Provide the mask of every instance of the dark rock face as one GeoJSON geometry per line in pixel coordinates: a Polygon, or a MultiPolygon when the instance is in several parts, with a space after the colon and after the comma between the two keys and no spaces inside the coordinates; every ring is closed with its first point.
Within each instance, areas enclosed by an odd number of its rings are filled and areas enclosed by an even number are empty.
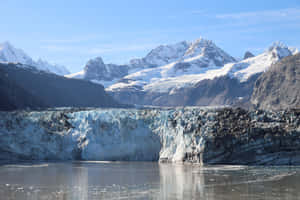
{"type": "Polygon", "coordinates": [[[228,63],[235,62],[236,62],[235,58],[232,57],[228,55],[227,56],[221,55],[223,54],[227,55],[226,54],[224,51],[219,49],[221,51],[216,51],[216,47],[209,45],[203,48],[203,54],[207,55],[208,59],[213,61],[213,63],[217,66],[222,66],[228,63]],[[219,59],[217,58],[221,58],[221,60],[219,59]]]}
{"type": "Polygon", "coordinates": [[[225,105],[238,106],[247,108],[251,108],[250,100],[254,85],[255,81],[262,74],[256,74],[249,78],[249,80],[245,82],[241,82],[235,78],[231,78],[227,76],[219,77],[212,80],[203,80],[198,83],[193,87],[188,87],[175,90],[171,93],[164,93],[146,92],[142,91],[138,88],[130,88],[126,90],[117,91],[110,93],[115,99],[123,103],[130,104],[144,105],[165,106],[216,106],[225,105]]]}
{"type": "Polygon", "coordinates": [[[86,79],[98,79],[99,77],[104,75],[103,71],[106,70],[105,64],[104,64],[103,60],[99,57],[94,59],[88,61],[88,62],[84,68],[85,76],[86,79]]]}
{"type": "Polygon", "coordinates": [[[123,77],[128,74],[128,66],[124,65],[106,64],[105,65],[101,57],[97,57],[97,58],[89,60],[84,69],[85,74],[84,78],[87,80],[109,81],[123,77]]]}
{"type": "Polygon", "coordinates": [[[251,99],[251,102],[257,107],[263,109],[276,109],[299,108],[300,106],[300,54],[295,55],[284,58],[279,62],[275,64],[256,81],[251,99]]]}
{"type": "Polygon", "coordinates": [[[82,80],[70,79],[37,70],[31,67],[22,68],[18,67],[14,64],[0,64],[0,80],[1,84],[0,89],[0,97],[1,95],[0,106],[0,110],[9,110],[31,108],[31,109],[53,107],[115,107],[120,105],[105,93],[103,86],[82,80]]]}
{"type": "Polygon", "coordinates": [[[216,78],[212,80],[206,80],[202,81],[197,84],[192,88],[183,89],[182,91],[175,92],[173,99],[174,105],[177,104],[176,100],[181,99],[182,103],[178,105],[201,106],[208,106],[229,105],[233,106],[236,105],[248,107],[248,103],[251,96],[254,83],[257,78],[261,74],[257,74],[253,76],[246,82],[241,82],[235,78],[231,78],[227,76],[216,78]],[[183,98],[178,98],[181,96],[183,98]]]}
{"type": "Polygon", "coordinates": [[[249,58],[254,57],[254,56],[251,52],[247,51],[246,53],[245,51],[244,58],[244,59],[248,59],[249,58]]]}
{"type": "Polygon", "coordinates": [[[4,72],[4,71],[0,69],[0,97],[1,95],[0,102],[0,110],[4,110],[4,111],[20,109],[29,108],[35,108],[44,107],[46,106],[38,96],[35,96],[28,91],[23,88],[14,81],[8,79],[7,74],[2,72],[4,72]]]}
{"type": "MultiPolygon", "coordinates": [[[[214,112],[202,112],[195,121],[192,122],[187,119],[182,121],[182,118],[176,117],[169,119],[174,128],[169,130],[176,132],[179,126],[183,126],[183,134],[192,141],[188,151],[186,151],[182,161],[187,162],[207,164],[226,164],[249,165],[300,165],[300,110],[294,110],[275,112],[259,110],[249,111],[238,108],[236,109],[227,108],[217,110],[214,112]]],[[[166,162],[171,161],[167,158],[161,158],[161,162],[166,162]]],[[[192,119],[193,115],[188,117],[192,119]]]]}
{"type": "Polygon", "coordinates": [[[299,129],[300,123],[300,111],[266,112],[258,110],[250,112],[239,109],[234,110],[230,109],[225,109],[218,112],[216,122],[212,128],[214,131],[206,143],[205,148],[202,154],[202,162],[210,164],[240,164],[255,165],[300,164],[300,139],[299,141],[300,135],[299,129]]]}

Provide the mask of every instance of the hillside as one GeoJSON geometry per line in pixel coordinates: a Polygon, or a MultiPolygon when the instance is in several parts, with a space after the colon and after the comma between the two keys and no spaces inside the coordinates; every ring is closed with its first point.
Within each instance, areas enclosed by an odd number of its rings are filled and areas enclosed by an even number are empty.
{"type": "Polygon", "coordinates": [[[279,109],[296,108],[300,108],[300,52],[298,54],[284,58],[279,62],[271,66],[270,69],[259,77],[255,84],[253,93],[251,101],[256,107],[263,109],[279,109]]]}
{"type": "Polygon", "coordinates": [[[1,95],[0,106],[0,110],[9,110],[30,108],[32,109],[36,108],[59,107],[117,107],[122,106],[106,94],[102,85],[92,83],[88,81],[64,78],[64,77],[38,70],[34,67],[22,66],[21,67],[15,64],[0,64],[0,97],[1,95]]]}

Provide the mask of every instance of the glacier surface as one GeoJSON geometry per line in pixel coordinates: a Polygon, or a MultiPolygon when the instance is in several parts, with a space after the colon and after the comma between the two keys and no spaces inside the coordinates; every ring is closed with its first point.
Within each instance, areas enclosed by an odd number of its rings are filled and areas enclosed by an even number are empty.
{"type": "Polygon", "coordinates": [[[221,108],[191,108],[157,109],[118,109],[64,110],[20,112],[0,112],[0,159],[45,160],[92,160],[115,161],[155,161],[180,162],[184,161],[214,164],[219,163],[242,164],[300,164],[300,117],[298,112],[279,112],[245,111],[241,109],[221,108]]]}

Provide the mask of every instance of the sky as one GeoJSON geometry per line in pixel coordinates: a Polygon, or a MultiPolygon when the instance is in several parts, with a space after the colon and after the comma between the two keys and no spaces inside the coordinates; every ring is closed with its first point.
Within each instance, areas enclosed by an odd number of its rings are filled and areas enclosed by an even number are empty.
{"type": "Polygon", "coordinates": [[[214,41],[218,46],[234,57],[242,57],[247,50],[257,54],[265,50],[275,41],[280,41],[289,46],[300,48],[300,0],[253,0],[249,1],[233,0],[113,0],[53,0],[49,1],[33,0],[0,0],[0,42],[9,41],[13,46],[23,49],[27,54],[35,59],[42,58],[54,63],[65,65],[72,72],[80,71],[88,60],[101,55],[105,63],[126,64],[131,59],[145,56],[150,50],[161,44],[173,44],[184,40],[192,41],[200,37],[214,41]]]}

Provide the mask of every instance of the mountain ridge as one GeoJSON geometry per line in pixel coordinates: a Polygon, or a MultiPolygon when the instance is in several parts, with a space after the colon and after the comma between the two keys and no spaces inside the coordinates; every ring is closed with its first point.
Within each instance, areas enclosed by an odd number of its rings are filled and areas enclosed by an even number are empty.
{"type": "Polygon", "coordinates": [[[7,63],[9,64],[0,63],[0,97],[1,95],[0,104],[0,110],[44,109],[58,107],[125,107],[125,105],[120,104],[105,92],[104,87],[101,85],[84,80],[70,79],[51,73],[39,70],[34,67],[26,66],[18,66],[22,64],[7,63]]]}
{"type": "Polygon", "coordinates": [[[68,69],[63,66],[58,65],[54,64],[51,64],[45,60],[39,59],[36,62],[21,49],[16,48],[7,41],[5,42],[0,44],[0,62],[5,63],[19,63],[25,65],[36,67],[37,69],[53,73],[60,75],[65,75],[70,73],[68,69]]]}
{"type": "Polygon", "coordinates": [[[111,86],[112,84],[116,83],[126,76],[140,71],[145,70],[154,69],[169,64],[174,63],[174,68],[172,69],[174,73],[187,70],[187,68],[194,67],[197,71],[197,68],[204,68],[214,66],[222,66],[226,63],[234,62],[237,60],[218,47],[210,40],[200,38],[200,39],[190,42],[183,41],[181,42],[169,45],[161,45],[151,50],[145,57],[138,59],[133,59],[129,61],[129,64],[125,65],[104,64],[102,58],[97,60],[102,60],[97,63],[98,71],[102,71],[97,79],[91,78],[92,76],[87,73],[86,69],[91,61],[96,60],[97,58],[89,60],[84,69],[84,70],[73,74],[67,75],[64,77],[73,78],[81,78],[89,80],[96,82],[101,83],[107,87],[111,86]],[[103,74],[104,70],[105,71],[110,71],[108,77],[103,74]],[[119,75],[114,74],[110,73],[111,72],[115,72],[120,71],[119,75]]]}
{"type": "Polygon", "coordinates": [[[251,103],[256,107],[262,109],[283,109],[300,108],[300,53],[286,57],[271,66],[270,69],[259,77],[255,84],[253,93],[251,99],[251,103]]]}
{"type": "Polygon", "coordinates": [[[248,53],[245,59],[238,61],[214,44],[211,40],[206,40],[201,38],[192,42],[183,41],[172,45],[161,45],[153,49],[143,58],[131,60],[129,65],[123,65],[105,64],[101,57],[90,60],[82,71],[75,76],[65,76],[71,78],[83,78],[104,85],[107,91],[117,100],[123,103],[160,106],[199,106],[222,105],[249,105],[249,104],[255,81],[259,76],[268,70],[271,66],[285,57],[293,55],[299,50],[287,46],[280,42],[275,42],[261,54],[255,55],[248,53]],[[235,92],[229,88],[235,88],[235,92]],[[216,91],[211,90],[216,87],[216,91]]]}

